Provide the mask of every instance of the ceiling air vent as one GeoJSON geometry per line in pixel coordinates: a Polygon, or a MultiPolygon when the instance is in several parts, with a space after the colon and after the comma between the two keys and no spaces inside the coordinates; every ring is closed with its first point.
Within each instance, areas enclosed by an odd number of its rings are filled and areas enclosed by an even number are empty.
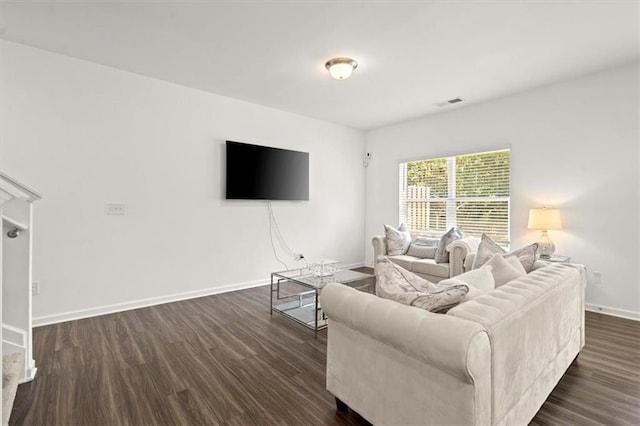
{"type": "Polygon", "coordinates": [[[452,99],[435,103],[434,105],[438,107],[442,107],[458,103],[463,101],[463,99],[458,97],[452,99]]]}

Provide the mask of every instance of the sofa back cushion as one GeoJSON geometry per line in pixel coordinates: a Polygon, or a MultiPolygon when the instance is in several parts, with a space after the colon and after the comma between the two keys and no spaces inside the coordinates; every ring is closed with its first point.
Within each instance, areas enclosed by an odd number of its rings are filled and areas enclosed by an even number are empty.
{"type": "Polygon", "coordinates": [[[435,259],[435,255],[438,247],[437,246],[428,246],[415,243],[417,242],[412,242],[409,247],[408,252],[407,250],[407,255],[422,259],[435,259]]]}
{"type": "Polygon", "coordinates": [[[584,289],[586,282],[586,273],[583,265],[567,264],[551,264],[507,283],[485,294],[452,308],[447,314],[476,322],[484,326],[490,336],[491,345],[493,390],[492,395],[493,424],[499,423],[522,398],[535,381],[544,374],[566,347],[573,345],[579,349],[584,328],[584,289]]]}

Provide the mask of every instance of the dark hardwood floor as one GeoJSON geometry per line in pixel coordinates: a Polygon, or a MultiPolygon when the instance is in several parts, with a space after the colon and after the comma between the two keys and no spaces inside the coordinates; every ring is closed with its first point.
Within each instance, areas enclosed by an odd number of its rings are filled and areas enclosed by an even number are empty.
{"type": "MultiPolygon", "coordinates": [[[[38,368],[36,380],[19,386],[10,425],[171,425],[175,424],[274,425],[357,425],[368,423],[353,412],[344,413],[336,410],[334,399],[325,389],[326,332],[322,331],[315,340],[313,332],[278,315],[269,316],[268,286],[36,328],[34,332],[34,355],[38,368]]],[[[587,344],[577,361],[570,368],[533,421],[537,425],[574,424],[578,425],[603,424],[609,425],[640,424],[640,323],[587,312],[587,344]]]]}

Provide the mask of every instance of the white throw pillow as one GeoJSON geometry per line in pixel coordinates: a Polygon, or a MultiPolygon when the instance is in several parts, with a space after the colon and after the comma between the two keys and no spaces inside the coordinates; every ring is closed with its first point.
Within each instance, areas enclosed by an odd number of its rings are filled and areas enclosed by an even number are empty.
{"type": "Polygon", "coordinates": [[[527,273],[521,261],[515,256],[504,256],[508,263],[523,275],[527,274],[527,273]]]}
{"type": "Polygon", "coordinates": [[[484,265],[480,268],[469,271],[449,279],[441,281],[442,284],[448,284],[448,282],[453,280],[460,281],[472,287],[474,287],[485,292],[487,292],[495,288],[495,280],[492,271],[492,265],[484,265]]]}
{"type": "Polygon", "coordinates": [[[469,291],[462,300],[461,303],[472,299],[488,292],[495,288],[495,280],[492,272],[492,265],[483,265],[482,267],[445,280],[441,280],[440,284],[445,285],[457,285],[464,284],[469,287],[469,291]]]}
{"type": "Polygon", "coordinates": [[[521,271],[510,264],[510,262],[505,259],[502,254],[495,253],[486,264],[493,267],[491,271],[494,277],[496,288],[514,279],[527,274],[523,267],[521,271]]]}

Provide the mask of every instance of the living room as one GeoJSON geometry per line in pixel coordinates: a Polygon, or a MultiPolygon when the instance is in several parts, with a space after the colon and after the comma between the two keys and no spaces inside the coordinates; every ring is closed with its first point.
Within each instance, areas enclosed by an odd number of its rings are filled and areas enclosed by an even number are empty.
{"type": "MultiPolygon", "coordinates": [[[[383,224],[399,225],[398,163],[509,149],[511,185],[509,215],[510,247],[519,248],[539,239],[539,231],[527,229],[529,210],[546,204],[562,211],[562,229],[550,232],[558,252],[587,267],[586,310],[640,320],[640,285],[635,267],[640,259],[638,49],[638,6],[636,2],[358,3],[311,2],[300,5],[285,2],[173,4],[129,3],[56,3],[24,4],[2,2],[0,170],[43,195],[33,206],[33,281],[38,281],[38,295],[33,295],[31,319],[36,330],[142,307],[212,295],[228,295],[234,307],[233,291],[265,288],[272,272],[285,269],[276,259],[269,230],[272,219],[265,202],[225,200],[225,140],[309,152],[309,201],[272,201],[271,206],[287,246],[310,259],[339,259],[344,269],[375,265],[371,238],[383,233],[383,224]],[[359,63],[347,81],[332,80],[324,65],[330,58],[349,55],[359,63]],[[126,215],[105,215],[105,204],[123,205],[126,215]],[[458,97],[464,102],[439,108],[432,104],[458,97]]],[[[249,304],[261,331],[267,320],[321,353],[325,340],[269,315],[268,290],[253,295],[264,303],[249,304]]],[[[35,379],[55,372],[55,363],[42,362],[35,379]]],[[[324,417],[327,423],[354,424],[357,417],[324,417]]],[[[29,403],[17,401],[24,413],[11,422],[28,423],[29,403]]],[[[269,413],[266,422],[289,423],[295,418],[269,413]]],[[[93,421],[68,414],[51,423],[93,421]]],[[[277,249],[289,269],[301,264],[277,249]]]]}

